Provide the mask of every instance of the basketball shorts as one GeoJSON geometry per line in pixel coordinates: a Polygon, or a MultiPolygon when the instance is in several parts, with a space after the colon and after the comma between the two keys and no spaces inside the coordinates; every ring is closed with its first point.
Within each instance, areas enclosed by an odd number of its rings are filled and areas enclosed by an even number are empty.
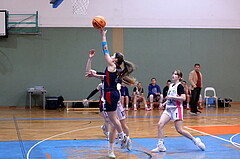
{"type": "Polygon", "coordinates": [[[120,98],[120,95],[118,90],[114,90],[110,91],[104,92],[104,96],[105,102],[103,106],[104,106],[103,109],[103,110],[108,112],[109,111],[116,111],[118,102],[120,98]]]}
{"type": "Polygon", "coordinates": [[[163,113],[168,115],[171,119],[172,120],[176,121],[177,120],[183,120],[183,107],[177,107],[179,108],[175,107],[177,108],[166,108],[163,113]]]}

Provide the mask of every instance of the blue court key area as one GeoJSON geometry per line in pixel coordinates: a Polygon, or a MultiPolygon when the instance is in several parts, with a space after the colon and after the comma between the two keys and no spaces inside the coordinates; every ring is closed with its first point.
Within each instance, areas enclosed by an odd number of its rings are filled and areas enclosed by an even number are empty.
{"type": "MultiPolygon", "coordinates": [[[[146,159],[150,158],[155,159],[161,158],[168,159],[215,159],[240,159],[240,149],[232,145],[230,142],[224,141],[221,139],[229,140],[232,135],[218,135],[220,139],[209,136],[199,136],[206,145],[206,151],[202,151],[188,139],[183,137],[165,137],[165,146],[168,150],[165,152],[155,153],[151,153],[151,149],[155,148],[157,143],[157,138],[136,138],[132,139],[133,143],[133,148],[130,152],[124,149],[120,149],[119,145],[115,145],[115,153],[118,159],[124,159],[126,158],[131,159],[146,159]]],[[[86,140],[57,140],[45,141],[39,144],[30,151],[29,155],[29,159],[48,159],[47,154],[53,159],[95,159],[97,158],[102,159],[107,158],[108,141],[104,139],[90,139],[86,140]]],[[[6,141],[4,142],[0,142],[0,159],[25,159],[30,148],[34,145],[40,141],[22,141],[22,143],[17,141],[6,141]]],[[[233,141],[239,144],[240,142],[240,136],[233,137],[233,141]]]]}

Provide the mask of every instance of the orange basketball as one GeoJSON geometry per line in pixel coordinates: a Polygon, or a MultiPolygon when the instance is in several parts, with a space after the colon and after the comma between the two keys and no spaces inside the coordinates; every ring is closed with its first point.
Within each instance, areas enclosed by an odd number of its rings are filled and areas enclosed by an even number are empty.
{"type": "Polygon", "coordinates": [[[97,29],[100,29],[106,26],[106,21],[104,17],[102,16],[97,16],[93,18],[92,23],[93,27],[97,29]]]}

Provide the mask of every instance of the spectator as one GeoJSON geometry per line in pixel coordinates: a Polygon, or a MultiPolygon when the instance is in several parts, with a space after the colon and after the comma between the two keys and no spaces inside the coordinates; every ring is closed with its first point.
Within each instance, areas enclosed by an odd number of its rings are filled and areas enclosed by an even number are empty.
{"type": "Polygon", "coordinates": [[[189,77],[190,86],[191,94],[191,98],[190,105],[191,109],[190,114],[195,114],[200,113],[202,112],[197,109],[200,94],[201,90],[202,86],[203,88],[202,79],[202,75],[200,71],[200,64],[195,64],[194,66],[194,70],[190,72],[189,77]]]}
{"type": "Polygon", "coordinates": [[[121,98],[122,106],[124,107],[125,105],[125,110],[128,111],[129,101],[129,93],[128,88],[125,83],[122,82],[121,87],[121,98]]]}
{"type": "Polygon", "coordinates": [[[151,81],[151,82],[148,87],[148,98],[150,102],[150,110],[153,109],[153,102],[159,102],[159,109],[162,105],[162,101],[163,97],[161,94],[161,90],[159,86],[159,85],[156,84],[156,78],[152,78],[151,81]]]}
{"type": "Polygon", "coordinates": [[[133,93],[133,97],[134,109],[136,112],[137,108],[136,103],[139,102],[137,103],[143,102],[145,106],[145,110],[150,110],[147,105],[147,103],[143,93],[144,92],[142,86],[141,82],[139,82],[135,88],[134,86],[133,93]]]}
{"type": "Polygon", "coordinates": [[[186,97],[186,99],[184,103],[186,103],[186,106],[185,106],[187,110],[190,110],[189,104],[190,100],[190,93],[188,85],[187,87],[187,82],[186,81],[182,81],[182,85],[183,85],[186,97]]]}
{"type": "Polygon", "coordinates": [[[164,86],[163,93],[163,97],[164,99],[167,95],[168,90],[171,83],[171,80],[168,80],[165,87],[164,86]]]}

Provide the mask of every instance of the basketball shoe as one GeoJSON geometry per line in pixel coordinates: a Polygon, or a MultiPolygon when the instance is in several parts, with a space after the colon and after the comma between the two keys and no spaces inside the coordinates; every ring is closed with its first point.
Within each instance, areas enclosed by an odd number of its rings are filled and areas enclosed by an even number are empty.
{"type": "Polygon", "coordinates": [[[108,157],[111,158],[116,158],[116,157],[113,151],[111,150],[109,150],[108,153],[108,157]]]}
{"type": "Polygon", "coordinates": [[[127,139],[128,137],[128,141],[127,145],[126,145],[128,150],[131,151],[132,149],[132,142],[130,138],[128,136],[127,139]]]}
{"type": "Polygon", "coordinates": [[[151,150],[151,151],[155,153],[160,152],[165,152],[166,150],[166,149],[163,142],[160,142],[158,143],[156,148],[151,150]]]}
{"type": "Polygon", "coordinates": [[[204,143],[202,143],[200,138],[195,138],[196,142],[195,140],[195,144],[203,151],[205,150],[205,147],[204,143]]]}

